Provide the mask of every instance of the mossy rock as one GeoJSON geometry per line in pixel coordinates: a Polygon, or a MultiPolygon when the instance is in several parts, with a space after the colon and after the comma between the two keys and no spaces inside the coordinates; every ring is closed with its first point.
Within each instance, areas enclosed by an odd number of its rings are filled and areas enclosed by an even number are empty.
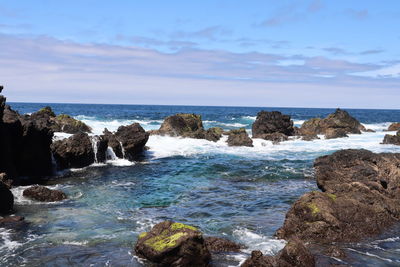
{"type": "Polygon", "coordinates": [[[56,116],[54,120],[56,125],[54,130],[72,134],[79,133],[79,132],[90,133],[92,129],[87,125],[81,121],[78,120],[66,114],[61,114],[57,116],[56,116]]]}
{"type": "Polygon", "coordinates": [[[51,117],[56,117],[55,113],[53,111],[50,106],[47,106],[42,108],[36,113],[46,114],[50,116],[51,117]]]}
{"type": "Polygon", "coordinates": [[[210,254],[206,246],[201,232],[195,227],[181,223],[178,223],[169,221],[165,221],[156,225],[148,232],[141,233],[135,247],[135,251],[137,255],[150,261],[165,266],[208,266],[210,259],[210,254]]]}

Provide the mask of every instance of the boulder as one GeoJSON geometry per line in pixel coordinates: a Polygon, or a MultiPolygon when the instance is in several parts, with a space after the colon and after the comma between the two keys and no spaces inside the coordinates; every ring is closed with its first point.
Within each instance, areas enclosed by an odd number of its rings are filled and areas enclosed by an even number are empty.
{"type": "Polygon", "coordinates": [[[12,193],[10,190],[6,185],[1,182],[0,183],[0,214],[6,214],[12,211],[14,203],[14,198],[12,193]]]}
{"type": "Polygon", "coordinates": [[[221,138],[223,133],[223,129],[219,127],[208,128],[204,133],[204,137],[206,140],[216,142],[221,138]]]}
{"type": "Polygon", "coordinates": [[[91,140],[86,133],[78,133],[66,139],[57,141],[53,143],[51,147],[53,152],[54,157],[57,163],[57,169],[80,168],[85,167],[95,162],[95,157],[93,148],[91,140]]]}
{"type": "Polygon", "coordinates": [[[249,136],[244,128],[239,128],[241,129],[231,130],[228,133],[228,138],[227,142],[229,146],[244,146],[253,147],[253,142],[251,138],[249,136]]]}
{"type": "MultiPolygon", "coordinates": [[[[344,132],[346,134],[359,134],[363,131],[366,131],[365,127],[357,120],[353,117],[347,112],[338,108],[335,112],[329,115],[325,119],[317,118],[313,118],[303,123],[299,131],[301,135],[310,135],[327,134],[331,136],[335,136],[333,129],[341,129],[340,133],[344,132]]],[[[338,137],[343,137],[341,133],[338,137]]]]}
{"type": "Polygon", "coordinates": [[[105,128],[101,137],[103,140],[107,141],[108,146],[114,151],[115,155],[119,158],[123,158],[122,146],[121,145],[120,141],[118,141],[116,136],[106,128],[105,128]]]}
{"type": "Polygon", "coordinates": [[[82,132],[85,133],[91,133],[92,129],[87,125],[81,121],[75,119],[68,115],[64,114],[61,114],[51,119],[55,122],[54,123],[53,130],[56,132],[63,132],[71,134],[74,134],[82,132]]]}
{"type": "Polygon", "coordinates": [[[387,131],[399,131],[400,129],[400,122],[395,122],[397,123],[393,123],[389,126],[387,131]]]}
{"type": "Polygon", "coordinates": [[[332,139],[339,138],[348,137],[345,130],[342,128],[327,128],[325,132],[325,139],[332,139]]]}
{"type": "Polygon", "coordinates": [[[175,115],[170,116],[165,119],[160,128],[156,133],[160,135],[178,136],[187,137],[191,137],[200,131],[201,133],[204,129],[200,115],[180,113],[175,115]]]}
{"type": "Polygon", "coordinates": [[[211,252],[217,253],[224,252],[239,252],[243,247],[240,245],[230,240],[218,237],[205,237],[204,239],[207,249],[211,252]]]}
{"type": "Polygon", "coordinates": [[[322,192],[315,191],[304,195],[293,204],[286,216],[284,224],[276,233],[277,237],[285,239],[297,237],[304,241],[316,243],[347,242],[355,242],[381,233],[400,219],[400,167],[400,154],[392,154],[388,153],[376,154],[366,150],[354,150],[350,149],[336,152],[331,155],[317,158],[314,165],[317,183],[322,192]]]}
{"type": "Polygon", "coordinates": [[[276,132],[274,133],[258,135],[260,136],[257,138],[263,138],[261,139],[272,141],[273,144],[279,144],[280,142],[287,141],[289,139],[287,135],[286,135],[282,133],[276,132]]]}
{"type": "Polygon", "coordinates": [[[131,161],[135,160],[144,150],[144,148],[147,142],[149,137],[149,133],[145,132],[145,131],[137,122],[128,126],[120,126],[115,134],[117,140],[121,143],[125,158],[131,161]]]}
{"type": "Polygon", "coordinates": [[[189,267],[194,266],[198,267],[209,266],[211,256],[206,246],[201,232],[195,227],[179,223],[169,221],[165,221],[155,225],[149,232],[141,233],[135,247],[135,251],[137,255],[161,266],[189,267]]]}
{"type": "Polygon", "coordinates": [[[280,133],[285,135],[290,136],[294,135],[295,131],[290,115],[284,115],[278,111],[266,112],[268,111],[262,111],[257,114],[256,120],[252,126],[252,130],[253,138],[263,138],[269,134],[280,133]]]}
{"type": "Polygon", "coordinates": [[[399,130],[396,135],[391,135],[387,134],[384,136],[384,140],[383,140],[382,144],[387,144],[400,145],[400,130],[399,130]]]}
{"type": "Polygon", "coordinates": [[[28,198],[43,202],[51,202],[60,201],[66,199],[67,197],[65,193],[59,190],[55,190],[47,189],[49,188],[43,186],[35,185],[24,190],[22,195],[28,198]]]}
{"type": "Polygon", "coordinates": [[[245,261],[240,267],[315,267],[315,257],[311,253],[304,245],[300,240],[296,239],[291,239],[281,251],[275,256],[267,256],[263,255],[261,251],[253,251],[250,258],[245,261]]]}

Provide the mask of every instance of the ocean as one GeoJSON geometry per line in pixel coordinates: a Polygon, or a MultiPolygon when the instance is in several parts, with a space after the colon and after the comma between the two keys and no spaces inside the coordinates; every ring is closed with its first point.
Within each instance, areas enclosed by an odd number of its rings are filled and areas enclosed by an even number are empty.
{"type": "MultiPolygon", "coordinates": [[[[139,234],[148,230],[157,223],[168,219],[199,227],[204,234],[228,238],[248,246],[242,252],[216,256],[214,266],[238,266],[254,249],[272,255],[284,247],[285,241],[274,239],[273,234],[283,224],[286,213],[293,202],[306,192],[317,189],[312,166],[315,158],[341,149],[362,148],[377,152],[400,152],[400,146],[380,144],[390,123],[400,121],[400,110],[347,109],[348,112],[368,128],[376,131],[339,139],[306,141],[292,140],[276,145],[264,140],[254,139],[254,147],[228,147],[224,138],[217,142],[185,138],[150,136],[144,158],[134,163],[124,160],[111,160],[104,164],[97,164],[81,169],[75,169],[61,173],[49,181],[49,186],[66,192],[70,199],[61,202],[44,204],[26,199],[22,196],[23,186],[12,189],[16,199],[15,208],[17,215],[24,216],[29,224],[18,229],[0,229],[0,266],[146,266],[131,252],[139,234]]],[[[146,130],[158,129],[165,117],[178,113],[192,113],[201,114],[205,129],[217,126],[227,130],[244,127],[249,132],[258,112],[262,110],[277,110],[291,116],[296,126],[313,117],[324,117],[335,110],[333,109],[232,107],[123,105],[50,104],[28,103],[8,103],[21,114],[34,112],[47,105],[52,107],[56,114],[65,113],[81,120],[93,128],[93,134],[101,134],[105,127],[114,132],[119,126],[138,122],[146,130]]],[[[349,257],[345,262],[354,266],[400,266],[400,225],[382,235],[366,242],[345,245],[349,257]]],[[[57,139],[67,134],[56,134],[57,139]]]]}

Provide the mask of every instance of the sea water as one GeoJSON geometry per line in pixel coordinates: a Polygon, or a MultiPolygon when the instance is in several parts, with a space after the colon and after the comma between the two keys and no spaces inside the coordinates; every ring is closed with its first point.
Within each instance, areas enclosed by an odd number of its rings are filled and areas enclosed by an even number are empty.
{"type": "MultiPolygon", "coordinates": [[[[16,214],[25,217],[28,224],[15,229],[0,229],[0,266],[146,266],[143,262],[134,255],[133,248],[139,234],[164,220],[174,220],[199,227],[204,234],[227,238],[248,246],[240,253],[218,255],[215,259],[214,266],[239,266],[252,250],[259,250],[271,256],[284,247],[286,241],[274,239],[274,232],[283,224],[286,213],[293,202],[306,192],[317,189],[312,166],[316,157],[329,154],[340,149],[353,148],[364,148],[376,152],[400,152],[400,147],[380,144],[391,122],[400,121],[400,110],[358,110],[352,109],[348,112],[368,128],[377,131],[338,139],[306,141],[295,139],[276,145],[262,139],[253,139],[254,147],[227,147],[225,136],[218,142],[185,138],[150,136],[147,144],[149,148],[141,160],[133,163],[126,160],[116,159],[110,154],[106,164],[94,164],[88,167],[63,172],[49,182],[48,187],[65,191],[69,198],[61,202],[41,203],[24,198],[21,193],[26,187],[13,188],[16,214]]],[[[145,130],[158,129],[165,117],[177,113],[194,113],[202,115],[204,128],[221,127],[226,130],[244,127],[251,135],[251,126],[260,110],[277,110],[291,116],[297,126],[312,117],[325,117],[335,109],[217,107],[57,104],[11,103],[12,108],[23,114],[34,112],[46,105],[50,105],[57,114],[64,113],[71,115],[92,127],[94,134],[101,134],[105,128],[115,132],[119,126],[139,122],[145,130]]],[[[345,245],[345,249],[349,256],[346,262],[355,266],[398,266],[400,262],[400,227],[395,227],[382,236],[361,243],[345,245]]],[[[55,139],[66,138],[68,134],[57,133],[55,139]]]]}

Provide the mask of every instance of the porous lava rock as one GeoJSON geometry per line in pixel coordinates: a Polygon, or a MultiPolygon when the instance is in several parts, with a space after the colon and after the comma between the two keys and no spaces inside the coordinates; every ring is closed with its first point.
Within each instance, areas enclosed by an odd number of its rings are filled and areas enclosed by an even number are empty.
{"type": "Polygon", "coordinates": [[[242,146],[253,147],[253,142],[244,128],[239,128],[241,129],[230,130],[228,133],[228,138],[227,140],[228,146],[242,146]]]}
{"type": "Polygon", "coordinates": [[[209,266],[211,255],[205,244],[202,234],[197,228],[185,224],[168,221],[164,221],[156,225],[148,232],[140,234],[135,247],[135,252],[138,256],[146,259],[161,266],[187,267],[196,266],[200,267],[205,266],[209,266]]]}
{"type": "Polygon", "coordinates": [[[293,126],[293,122],[289,115],[285,115],[278,111],[266,112],[268,111],[262,111],[257,114],[256,120],[252,126],[252,132],[253,138],[260,138],[268,140],[272,139],[265,139],[271,135],[269,134],[279,133],[283,134],[287,136],[291,136],[295,134],[295,130],[293,126]]]}
{"type": "Polygon", "coordinates": [[[52,190],[44,186],[36,185],[23,190],[23,196],[27,197],[28,198],[43,202],[51,202],[60,201],[66,199],[67,197],[65,193],[59,190],[52,190]]]}

